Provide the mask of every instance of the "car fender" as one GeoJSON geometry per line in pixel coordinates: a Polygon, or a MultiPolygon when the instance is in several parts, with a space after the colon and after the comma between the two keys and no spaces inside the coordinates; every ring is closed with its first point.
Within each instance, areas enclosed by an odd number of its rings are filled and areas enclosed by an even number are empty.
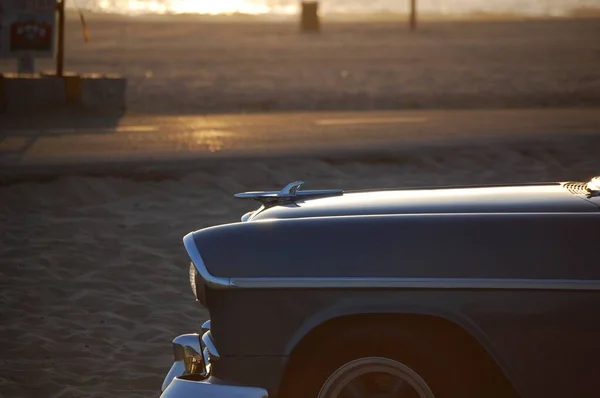
{"type": "Polygon", "coordinates": [[[409,305],[375,302],[366,303],[350,299],[343,302],[339,302],[320,311],[305,320],[291,338],[285,349],[285,359],[289,358],[294,350],[303,339],[319,326],[333,320],[348,316],[384,314],[409,315],[425,315],[439,318],[457,325],[473,337],[493,359],[504,373],[506,377],[514,383],[513,372],[498,353],[493,343],[478,326],[465,315],[452,311],[445,310],[441,308],[414,304],[409,305]]]}

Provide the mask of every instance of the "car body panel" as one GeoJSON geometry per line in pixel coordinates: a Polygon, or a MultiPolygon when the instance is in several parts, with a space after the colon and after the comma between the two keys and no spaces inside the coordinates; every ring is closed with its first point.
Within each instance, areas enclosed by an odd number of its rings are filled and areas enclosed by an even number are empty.
{"type": "Polygon", "coordinates": [[[346,193],[324,198],[293,200],[298,184],[293,182],[280,194],[271,192],[262,198],[254,192],[240,197],[265,199],[262,208],[244,215],[241,222],[216,226],[189,233],[183,240],[199,276],[204,279],[203,303],[211,313],[211,335],[221,357],[211,365],[213,376],[242,385],[262,387],[275,397],[288,360],[298,345],[320,325],[345,317],[384,314],[432,316],[458,325],[480,343],[523,397],[556,396],[595,397],[600,388],[595,361],[600,355],[600,269],[597,265],[600,219],[600,198],[588,193],[580,184],[549,183],[474,187],[429,188],[346,193]]]}
{"type": "Polygon", "coordinates": [[[246,367],[241,366],[241,358],[260,358],[263,364],[271,357],[269,364],[270,379],[258,378],[269,391],[274,396],[288,356],[302,339],[320,324],[343,316],[366,314],[420,314],[442,318],[457,324],[478,340],[494,359],[524,397],[551,396],[558,391],[567,396],[590,397],[600,386],[595,377],[597,369],[593,364],[600,355],[600,342],[596,339],[600,332],[600,322],[592,314],[600,310],[600,291],[524,291],[502,290],[487,292],[476,291],[360,290],[340,290],[320,289],[281,290],[212,290],[209,295],[214,334],[219,350],[223,355],[214,371],[219,378],[236,377],[241,383],[249,383],[256,379],[258,361],[245,361],[246,367]],[[558,379],[549,386],[547,379],[549,375],[555,375],[558,379]],[[578,385],[571,385],[575,379],[578,385]]]}
{"type": "Polygon", "coordinates": [[[511,186],[461,187],[444,189],[434,188],[407,190],[388,190],[349,192],[341,196],[296,202],[285,206],[275,206],[256,213],[250,220],[277,219],[361,215],[394,214],[453,213],[484,213],[561,212],[589,212],[598,211],[597,207],[585,200],[585,195],[574,195],[561,185],[557,184],[511,186]]]}
{"type": "Polygon", "coordinates": [[[324,217],[241,223],[205,229],[194,234],[194,239],[211,274],[228,278],[303,277],[324,278],[341,277],[456,278],[600,279],[600,267],[589,267],[585,261],[573,261],[576,257],[592,251],[598,242],[596,233],[600,220],[600,212],[586,213],[452,214],[417,214],[381,216],[324,217]]]}

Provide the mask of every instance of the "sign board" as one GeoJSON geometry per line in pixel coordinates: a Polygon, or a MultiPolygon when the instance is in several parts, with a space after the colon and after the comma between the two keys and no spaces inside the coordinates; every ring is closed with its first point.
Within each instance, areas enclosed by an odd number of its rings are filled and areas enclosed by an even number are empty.
{"type": "Polygon", "coordinates": [[[0,0],[0,58],[20,58],[24,57],[39,58],[53,58],[55,49],[56,23],[56,0],[0,0]]]}

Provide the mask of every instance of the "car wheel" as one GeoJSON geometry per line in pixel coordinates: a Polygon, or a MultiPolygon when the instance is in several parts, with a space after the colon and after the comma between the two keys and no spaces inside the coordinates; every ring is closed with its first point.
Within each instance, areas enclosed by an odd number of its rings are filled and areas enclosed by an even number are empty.
{"type": "Polygon", "coordinates": [[[364,357],[350,361],[339,368],[325,381],[318,394],[317,398],[373,397],[384,398],[434,398],[434,394],[424,379],[408,366],[393,359],[382,357],[364,357]]]}
{"type": "Polygon", "coordinates": [[[435,331],[410,331],[405,328],[396,329],[388,324],[366,331],[360,328],[328,336],[321,344],[292,358],[278,396],[285,398],[444,398],[514,397],[514,392],[510,386],[495,374],[490,363],[482,358],[476,347],[469,346],[459,339],[449,340],[431,338],[435,331]]]}

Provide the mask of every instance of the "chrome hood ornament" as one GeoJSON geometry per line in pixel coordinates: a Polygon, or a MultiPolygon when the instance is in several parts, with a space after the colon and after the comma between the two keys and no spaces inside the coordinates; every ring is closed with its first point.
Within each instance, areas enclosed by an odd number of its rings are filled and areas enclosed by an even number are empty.
{"type": "Polygon", "coordinates": [[[286,185],[281,191],[256,191],[240,193],[233,195],[239,199],[248,199],[260,201],[265,207],[268,207],[283,204],[288,204],[302,200],[319,198],[337,196],[343,195],[343,190],[300,190],[300,187],[305,183],[302,181],[296,181],[286,185]]]}

